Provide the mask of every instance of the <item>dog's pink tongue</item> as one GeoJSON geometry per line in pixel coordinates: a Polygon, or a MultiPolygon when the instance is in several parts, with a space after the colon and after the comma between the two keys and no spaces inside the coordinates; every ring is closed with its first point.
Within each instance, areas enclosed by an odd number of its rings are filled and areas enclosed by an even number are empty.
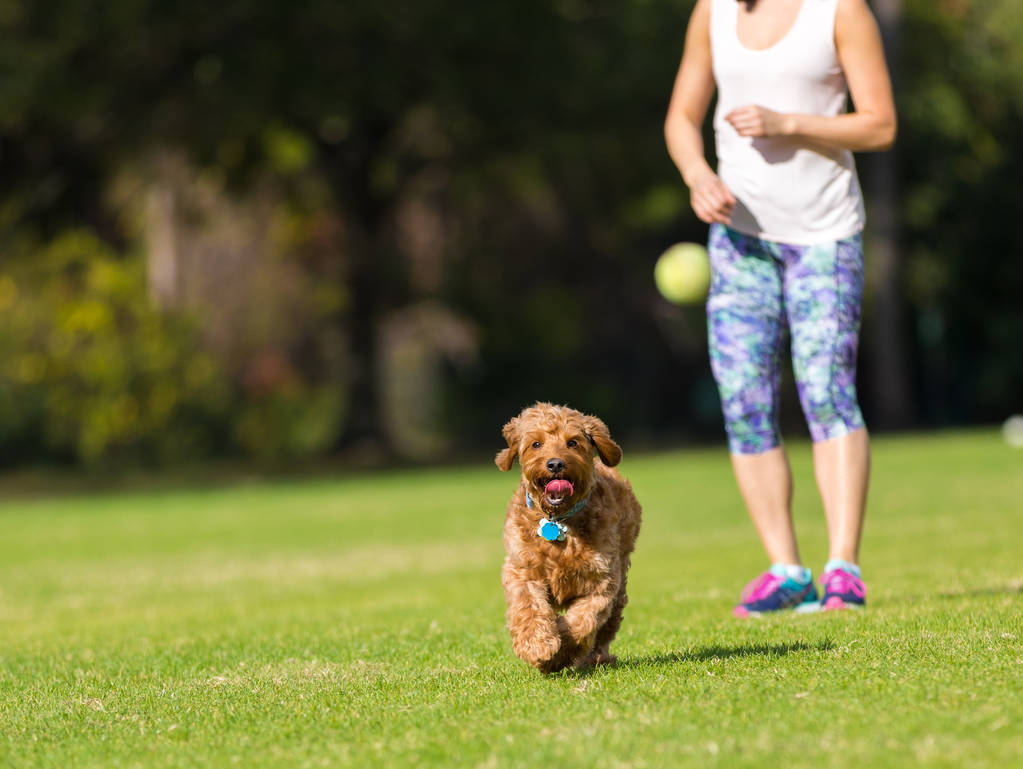
{"type": "Polygon", "coordinates": [[[556,498],[570,496],[573,492],[573,486],[568,480],[560,479],[554,479],[547,484],[545,488],[546,495],[556,498]]]}

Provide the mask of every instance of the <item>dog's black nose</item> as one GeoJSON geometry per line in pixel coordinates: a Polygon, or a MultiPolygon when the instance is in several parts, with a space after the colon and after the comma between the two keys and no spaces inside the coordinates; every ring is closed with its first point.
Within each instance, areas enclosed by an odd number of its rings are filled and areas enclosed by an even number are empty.
{"type": "Polygon", "coordinates": [[[549,472],[553,474],[557,474],[564,470],[565,466],[565,462],[559,458],[555,458],[547,461],[546,466],[549,472]]]}

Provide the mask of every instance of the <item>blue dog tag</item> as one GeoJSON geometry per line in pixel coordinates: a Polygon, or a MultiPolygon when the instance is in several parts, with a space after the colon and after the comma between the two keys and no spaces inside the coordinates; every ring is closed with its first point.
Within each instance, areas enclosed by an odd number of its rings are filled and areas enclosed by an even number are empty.
{"type": "Polygon", "coordinates": [[[537,534],[544,539],[551,542],[564,540],[566,535],[566,528],[560,523],[543,518],[541,521],[537,531],[537,534]]]}

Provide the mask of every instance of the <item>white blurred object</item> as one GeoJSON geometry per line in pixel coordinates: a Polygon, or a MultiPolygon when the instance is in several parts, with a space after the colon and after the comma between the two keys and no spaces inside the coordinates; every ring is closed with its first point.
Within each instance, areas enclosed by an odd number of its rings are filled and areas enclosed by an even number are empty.
{"type": "Polygon", "coordinates": [[[1023,448],[1023,415],[1018,414],[1009,417],[1004,423],[1002,427],[1002,431],[1003,437],[1006,443],[1015,448],[1023,448]]]}

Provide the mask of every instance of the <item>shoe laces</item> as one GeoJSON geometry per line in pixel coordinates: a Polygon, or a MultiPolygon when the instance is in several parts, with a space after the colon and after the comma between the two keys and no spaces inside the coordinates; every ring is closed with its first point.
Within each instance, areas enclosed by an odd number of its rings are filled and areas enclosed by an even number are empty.
{"type": "Polygon", "coordinates": [[[740,601],[744,603],[761,600],[771,594],[783,580],[782,578],[769,571],[766,571],[746,585],[743,590],[740,601]]]}
{"type": "Polygon", "coordinates": [[[851,573],[842,569],[835,569],[824,574],[822,578],[826,593],[833,594],[843,594],[852,593],[861,598],[865,597],[866,589],[862,580],[851,573]]]}

